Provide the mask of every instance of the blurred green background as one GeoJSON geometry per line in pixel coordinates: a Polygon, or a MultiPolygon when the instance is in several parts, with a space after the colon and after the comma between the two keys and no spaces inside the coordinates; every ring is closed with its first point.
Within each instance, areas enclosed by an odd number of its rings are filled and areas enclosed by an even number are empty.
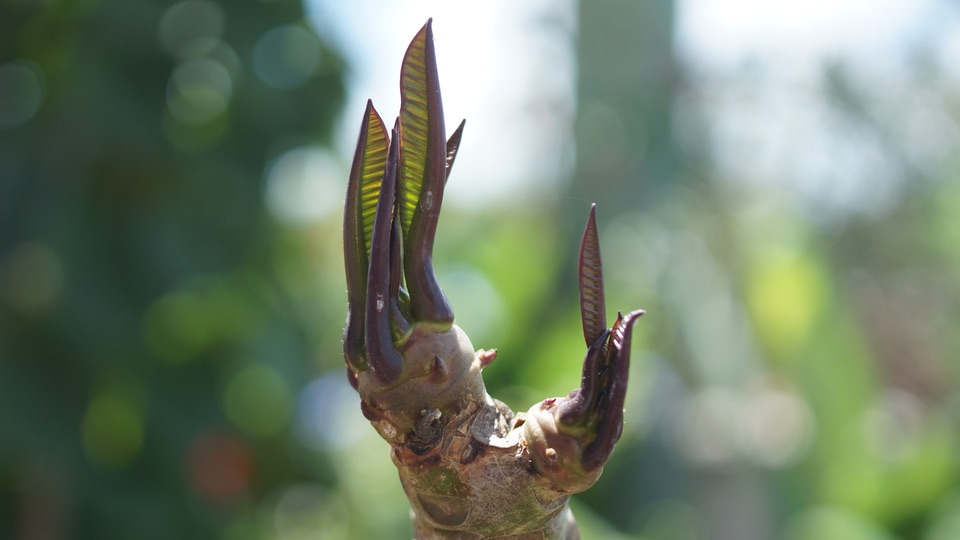
{"type": "MultiPolygon", "coordinates": [[[[518,58],[538,57],[559,80],[558,98],[524,103],[519,118],[488,110],[480,119],[508,137],[518,122],[567,143],[546,145],[528,169],[556,171],[552,178],[486,195],[479,204],[452,195],[440,225],[437,267],[460,321],[478,348],[499,347],[501,357],[485,371],[490,393],[521,411],[548,395],[563,395],[577,383],[583,351],[576,300],[575,251],[591,200],[598,204],[609,308],[648,310],[637,327],[624,436],[598,485],[573,501],[585,538],[665,540],[952,540],[960,538],[960,331],[960,8],[949,0],[883,1],[877,9],[860,6],[831,33],[816,27],[727,29],[717,1],[581,0],[521,21],[532,33],[550,31],[570,52],[563,67],[547,51],[512,50],[518,58]],[[864,54],[793,55],[800,43],[828,41],[842,34],[864,54]],[[908,3],[913,6],[903,39],[874,48],[873,37],[908,3]],[[764,34],[774,46],[724,56],[730,42],[764,34]]],[[[353,139],[362,113],[351,90],[361,71],[333,2],[266,1],[8,0],[0,4],[0,539],[409,539],[406,504],[385,445],[360,415],[357,397],[345,382],[340,340],[345,310],[339,212],[350,155],[338,141],[353,139]]],[[[459,29],[424,2],[409,2],[416,23],[395,30],[404,45],[429,15],[437,15],[438,51],[456,42],[459,29]]],[[[478,176],[470,159],[498,164],[498,156],[470,157],[471,117],[451,184],[478,176]]],[[[735,1],[745,20],[793,19],[759,2],[735,1]]],[[[402,53],[361,34],[386,64],[398,69],[402,53]]],[[[353,11],[393,24],[367,0],[353,11]]],[[[446,101],[466,84],[445,78],[440,62],[446,101]]],[[[489,10],[518,9],[493,1],[489,10]]]]}

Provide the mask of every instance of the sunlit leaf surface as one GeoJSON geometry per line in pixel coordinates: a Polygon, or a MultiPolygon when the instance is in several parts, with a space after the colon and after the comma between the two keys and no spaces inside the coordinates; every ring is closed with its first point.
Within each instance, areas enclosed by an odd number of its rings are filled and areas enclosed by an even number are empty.
{"type": "Polygon", "coordinates": [[[419,202],[427,171],[428,140],[430,123],[437,120],[430,117],[428,89],[428,78],[426,60],[427,35],[429,28],[429,23],[422,28],[409,45],[401,67],[401,100],[400,123],[401,149],[400,172],[400,210],[401,224],[404,234],[408,233],[419,202]]]}
{"type": "Polygon", "coordinates": [[[365,147],[363,151],[361,181],[360,185],[359,198],[360,215],[366,251],[369,255],[375,213],[381,184],[383,179],[389,145],[389,138],[385,127],[377,111],[371,107],[367,120],[367,133],[365,147]]]}

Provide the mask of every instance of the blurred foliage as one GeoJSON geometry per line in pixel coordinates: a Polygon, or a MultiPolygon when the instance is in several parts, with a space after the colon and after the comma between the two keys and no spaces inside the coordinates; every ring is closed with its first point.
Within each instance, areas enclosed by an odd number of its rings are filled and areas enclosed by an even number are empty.
{"type": "MultiPolygon", "coordinates": [[[[84,538],[363,539],[409,537],[408,510],[386,447],[362,417],[343,373],[340,342],[344,305],[339,214],[347,157],[330,157],[331,128],[343,101],[345,67],[335,49],[306,23],[298,1],[215,3],[207,0],[42,2],[19,0],[0,6],[0,538],[84,538]]],[[[935,35],[919,45],[897,93],[840,62],[824,66],[819,87],[799,89],[817,108],[799,111],[835,128],[826,142],[797,138],[783,169],[805,171],[804,150],[820,142],[855,165],[879,152],[888,182],[865,182],[849,205],[832,205],[760,167],[753,147],[725,147],[717,109],[726,102],[738,120],[758,111],[755,91],[770,81],[748,69],[713,80],[681,65],[676,59],[673,3],[589,0],[580,5],[577,169],[561,195],[530,208],[446,209],[436,249],[439,278],[476,348],[500,348],[500,358],[485,371],[490,392],[517,410],[575,387],[582,359],[574,273],[578,241],[591,199],[597,203],[610,309],[646,308],[649,314],[638,324],[624,437],[598,485],[574,501],[585,538],[667,540],[953,539],[960,537],[960,408],[957,324],[960,313],[960,83],[938,72],[935,35]],[[867,154],[840,155],[844,140],[867,141],[867,154]]]]}
{"type": "MultiPolygon", "coordinates": [[[[267,165],[292,148],[327,143],[344,96],[342,59],[304,22],[302,5],[295,1],[226,3],[192,0],[177,3],[108,0],[79,2],[5,2],[0,9],[0,401],[0,538],[185,538],[260,537],[251,518],[276,490],[309,477],[333,485],[338,477],[327,462],[304,458],[286,435],[299,387],[318,371],[317,350],[330,351],[326,369],[335,365],[340,309],[301,305],[295,296],[318,286],[296,238],[284,232],[265,209],[264,178],[267,165]]],[[[305,488],[289,497],[323,498],[326,492],[305,488]]]]}
{"type": "MultiPolygon", "coordinates": [[[[753,62],[716,75],[678,61],[670,32],[673,14],[668,3],[581,2],[579,112],[576,194],[597,199],[608,284],[608,306],[649,308],[633,384],[634,417],[601,482],[581,499],[620,529],[647,539],[942,539],[956,536],[960,424],[957,318],[960,308],[956,194],[960,185],[960,86],[955,59],[943,51],[951,31],[932,32],[909,44],[906,65],[891,80],[842,59],[825,63],[813,85],[783,85],[776,68],[753,62]],[[779,167],[766,167],[763,140],[735,140],[751,130],[787,139],[779,167]],[[626,19],[655,29],[643,32],[610,32],[626,19]],[[817,125],[811,140],[790,121],[793,114],[817,125]]],[[[939,14],[957,20],[956,6],[943,3],[939,14]]],[[[568,274],[557,290],[573,286],[568,274]]]]}

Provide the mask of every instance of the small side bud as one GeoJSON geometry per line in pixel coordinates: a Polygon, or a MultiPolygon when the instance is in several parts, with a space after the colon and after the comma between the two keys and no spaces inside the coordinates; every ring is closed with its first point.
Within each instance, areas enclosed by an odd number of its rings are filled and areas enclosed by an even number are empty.
{"type": "Polygon", "coordinates": [[[493,349],[488,351],[482,349],[477,351],[477,356],[480,363],[480,368],[483,369],[487,367],[497,357],[498,351],[497,349],[493,349]]]}

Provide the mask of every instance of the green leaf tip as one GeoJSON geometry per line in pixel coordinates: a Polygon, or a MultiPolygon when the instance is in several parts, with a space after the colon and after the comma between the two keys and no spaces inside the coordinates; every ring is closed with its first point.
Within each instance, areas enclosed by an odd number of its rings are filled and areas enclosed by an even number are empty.
{"type": "Polygon", "coordinates": [[[401,100],[399,127],[400,150],[399,163],[399,213],[404,245],[404,268],[410,296],[412,314],[415,320],[446,325],[453,322],[453,311],[438,284],[433,270],[432,253],[447,174],[447,161],[448,153],[431,20],[428,20],[411,42],[403,59],[400,84],[401,100]]]}

